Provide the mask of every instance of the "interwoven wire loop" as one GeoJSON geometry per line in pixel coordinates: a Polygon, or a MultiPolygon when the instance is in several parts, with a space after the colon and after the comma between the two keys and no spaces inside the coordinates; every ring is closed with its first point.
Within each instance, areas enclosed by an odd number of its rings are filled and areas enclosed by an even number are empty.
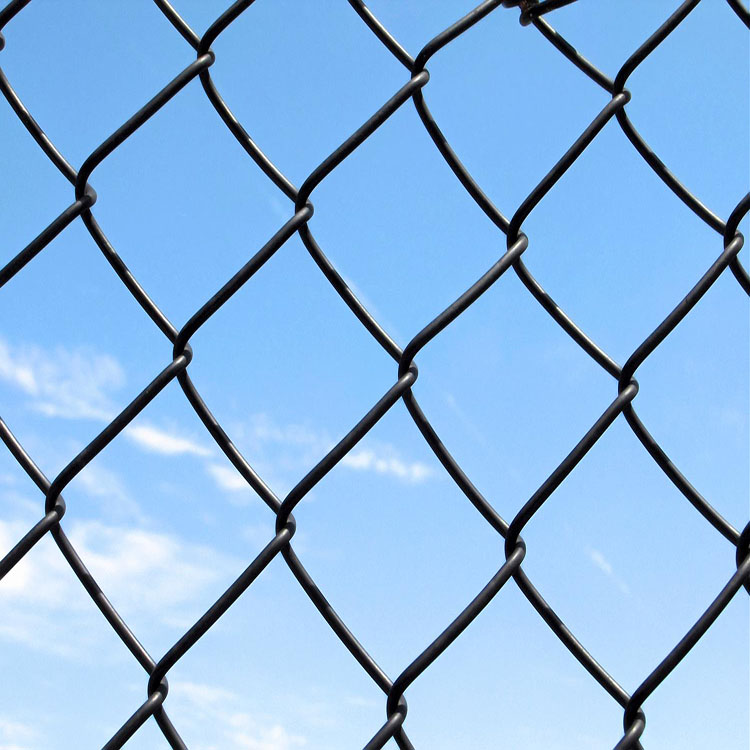
{"type": "MultiPolygon", "coordinates": [[[[738,224],[750,209],[750,193],[741,198],[727,220],[720,218],[673,175],[640,135],[626,113],[631,94],[625,84],[635,70],[679,25],[701,0],[686,0],[625,62],[612,79],[581,55],[545,19],[545,15],[576,0],[487,0],[429,41],[413,58],[360,0],[348,0],[350,6],[406,71],[404,85],[309,175],[297,189],[256,145],[220,95],[209,72],[215,58],[211,45],[254,1],[236,1],[199,37],[166,0],[153,0],[197,58],[90,154],[78,171],[66,161],[27,110],[0,69],[0,89],[19,119],[53,164],[73,185],[74,201],[0,271],[0,287],[9,281],[54,239],[79,217],[122,283],[173,346],[169,363],[114,420],[50,482],[0,418],[0,437],[45,498],[44,515],[0,562],[0,579],[48,532],[102,614],[148,675],[147,698],[103,747],[110,750],[121,747],[152,715],[172,749],[187,748],[165,710],[169,672],[279,554],[332,630],[386,697],[386,720],[363,747],[375,750],[393,739],[402,750],[413,748],[405,728],[407,689],[465,630],[505,584],[512,580],[559,640],[623,710],[623,734],[615,750],[638,749],[645,726],[644,703],[709,628],[741,587],[750,592],[750,522],[741,533],[719,514],[676,467],[635,412],[636,371],[728,269],[745,292],[750,295],[750,277],[737,258],[744,241],[738,224]],[[275,536],[201,618],[158,660],[152,659],[100,589],[62,529],[65,487],[174,379],[218,446],[276,517],[275,536]],[[527,550],[520,533],[620,414],[654,461],[685,498],[736,550],[736,570],[692,628],[630,696],[582,645],[545,600],[521,567],[527,550]],[[334,610],[298,558],[291,543],[296,527],[292,510],[400,399],[430,448],[464,495],[505,543],[505,562],[473,600],[394,680],[387,676],[334,610]],[[350,431],[283,499],[278,498],[242,455],[212,413],[190,378],[191,338],[296,232],[338,296],[397,365],[394,383],[350,431]],[[509,523],[503,519],[478,490],[445,447],[411,391],[418,375],[415,356],[510,269],[555,322],[615,381],[614,400],[509,523]],[[295,207],[290,219],[179,329],[172,324],[131,273],[93,216],[97,196],[89,181],[97,167],[135,131],[196,78],[212,106],[245,152],[295,207]],[[682,300],[620,366],[579,328],[544,290],[521,258],[531,241],[523,231],[523,223],[548,192],[610,121],[614,119],[643,159],[680,200],[719,235],[716,258],[682,300]],[[506,251],[485,274],[401,349],[358,299],[316,241],[309,226],[315,188],[410,98],[432,141],[464,188],[506,239],[506,251]],[[508,218],[489,199],[454,152],[428,108],[423,92],[430,78],[426,65],[441,49],[500,7],[519,9],[521,24],[534,26],[564,57],[610,95],[610,100],[556,164],[508,218]]],[[[0,12],[0,50],[5,46],[2,30],[31,0],[14,0],[0,12]]],[[[750,29],[750,14],[738,0],[726,0],[741,22],[750,29]]]]}

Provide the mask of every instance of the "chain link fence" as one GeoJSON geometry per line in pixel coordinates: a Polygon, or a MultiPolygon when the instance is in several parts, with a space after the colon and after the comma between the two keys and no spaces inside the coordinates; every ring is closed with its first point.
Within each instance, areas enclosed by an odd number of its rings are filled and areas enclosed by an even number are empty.
{"type": "MultiPolygon", "coordinates": [[[[377,750],[393,739],[402,750],[414,747],[408,735],[406,691],[464,631],[505,585],[515,586],[580,665],[623,710],[623,730],[615,750],[641,748],[649,698],[711,626],[740,589],[750,592],[750,524],[737,531],[694,487],[670,459],[636,413],[637,370],[700,301],[721,274],[732,274],[743,291],[750,295],[750,277],[737,258],[744,239],[737,226],[750,209],[750,194],[743,196],[725,220],[713,212],[672,174],[641,136],[626,112],[633,93],[626,86],[631,75],[695,8],[701,0],[685,0],[610,78],[579,53],[548,23],[548,14],[576,0],[487,0],[429,41],[414,57],[406,51],[361,0],[349,0],[350,7],[405,70],[405,84],[309,175],[297,189],[258,147],[224,101],[210,74],[216,57],[210,46],[254,1],[238,0],[199,36],[166,0],[153,0],[175,30],[195,52],[194,60],[74,169],[51,142],[0,70],[0,88],[9,105],[45,154],[73,187],[74,201],[0,270],[0,286],[5,285],[76,219],[81,221],[122,283],[171,344],[171,360],[146,388],[50,481],[1,419],[0,434],[7,448],[45,498],[42,517],[0,562],[0,577],[4,576],[48,533],[98,609],[147,674],[147,698],[103,746],[108,750],[122,747],[151,716],[172,748],[187,747],[167,713],[168,673],[264,571],[279,555],[339,640],[385,695],[386,722],[371,729],[364,750],[377,750]],[[178,382],[186,398],[217,445],[275,517],[275,536],[197,622],[159,659],[153,659],[108,600],[63,530],[65,488],[173,379],[178,382]],[[465,497],[504,541],[505,560],[495,574],[447,627],[398,676],[388,676],[341,619],[295,553],[292,543],[296,528],[293,512],[298,504],[398,401],[402,401],[427,444],[465,497]],[[717,598],[631,695],[596,661],[545,600],[521,567],[527,551],[521,534],[558,487],[620,415],[653,460],[696,511],[736,549],[736,572],[716,584],[717,598]],[[336,293],[396,365],[393,384],[337,445],[283,498],[277,497],[237,448],[193,384],[189,374],[192,336],[296,233],[336,293]],[[614,400],[512,519],[503,519],[472,483],[441,440],[414,396],[417,354],[506,273],[515,273],[533,298],[597,365],[612,377],[614,400]],[[129,137],[194,79],[235,139],[276,188],[294,204],[293,215],[180,329],[169,321],[124,263],[93,215],[97,194],[89,182],[96,168],[129,137]],[[522,259],[531,239],[523,231],[524,221],[566,171],[613,119],[638,153],[678,199],[716,233],[715,259],[675,308],[630,355],[622,367],[591,340],[542,288],[522,259]],[[505,239],[506,251],[490,269],[401,349],[355,295],[318,244],[308,224],[314,210],[311,196],[322,181],[409,99],[433,143],[464,188],[505,239]],[[539,33],[561,54],[561,63],[573,65],[595,85],[606,91],[611,99],[529,195],[508,216],[500,211],[482,190],[447,141],[425,101],[429,60],[490,13],[516,10],[529,34],[539,33]]],[[[14,0],[0,12],[1,31],[31,0],[14,0]]],[[[740,22],[750,29],[750,12],[737,0],[726,0],[740,22]]],[[[0,50],[6,43],[0,32],[0,50]]]]}

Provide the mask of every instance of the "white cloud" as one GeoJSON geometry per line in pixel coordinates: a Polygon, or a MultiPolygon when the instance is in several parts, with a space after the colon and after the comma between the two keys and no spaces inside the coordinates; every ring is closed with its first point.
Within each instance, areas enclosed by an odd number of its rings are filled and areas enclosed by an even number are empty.
{"type": "Polygon", "coordinates": [[[113,406],[110,394],[121,387],[125,381],[124,371],[112,356],[100,354],[87,347],[68,348],[60,346],[48,351],[33,345],[13,346],[0,336],[0,379],[19,389],[30,397],[32,407],[47,416],[77,419],[110,420],[116,412],[113,406]]]}
{"type": "Polygon", "coordinates": [[[266,195],[269,203],[275,214],[281,221],[286,221],[290,219],[294,212],[293,205],[290,201],[283,202],[277,191],[275,189],[266,195]]]}
{"type": "Polygon", "coordinates": [[[260,727],[246,714],[238,713],[231,717],[232,729],[225,735],[237,750],[292,750],[306,745],[306,740],[301,736],[290,734],[283,726],[276,724],[269,727],[260,727]]]}
{"type": "MultiPolygon", "coordinates": [[[[41,605],[52,609],[63,608],[76,608],[76,599],[70,597],[70,586],[72,582],[67,574],[67,566],[51,539],[44,537],[3,579],[0,588],[0,604],[17,603],[34,606],[41,605]]],[[[32,525],[19,522],[10,522],[0,521],[0,555],[7,553],[24,535],[32,525]]]]}
{"type": "Polygon", "coordinates": [[[3,488],[0,497],[2,501],[4,515],[7,517],[18,517],[19,515],[33,517],[42,515],[44,504],[44,498],[35,486],[30,481],[23,492],[19,491],[12,487],[8,489],[3,488]]]}
{"type": "Polygon", "coordinates": [[[171,535],[134,528],[106,526],[98,522],[91,521],[75,524],[71,530],[71,540],[94,575],[101,580],[103,589],[112,593],[124,611],[132,612],[143,611],[156,614],[163,622],[171,619],[199,593],[217,579],[217,563],[226,570],[226,564],[222,565],[215,552],[207,548],[189,544],[171,535]]]}
{"type": "MultiPolygon", "coordinates": [[[[70,524],[68,535],[85,564],[110,600],[127,621],[135,617],[146,623],[183,629],[196,620],[242,567],[242,562],[232,560],[210,548],[188,543],[174,536],[133,527],[106,525],[96,521],[77,521],[70,524]]],[[[40,650],[75,657],[90,649],[91,639],[108,628],[50,537],[46,536],[5,576],[0,587],[0,637],[40,650]],[[102,628],[91,627],[92,617],[102,628]]],[[[23,535],[32,524],[0,522],[0,556],[4,555],[23,535]]]]}
{"type": "MultiPolygon", "coordinates": [[[[50,351],[34,345],[12,346],[0,336],[0,379],[30,396],[32,408],[46,416],[73,419],[90,419],[103,422],[111,421],[119,411],[110,395],[125,383],[124,371],[116,359],[109,355],[98,353],[86,346],[70,349],[60,346],[50,351]]],[[[124,434],[143,450],[164,455],[177,455],[188,454],[203,457],[211,456],[211,450],[193,440],[142,421],[127,426],[124,434]]]]}
{"type": "MultiPolygon", "coordinates": [[[[236,425],[232,431],[253,466],[278,495],[287,494],[281,490],[289,489],[295,483],[334,447],[334,443],[327,434],[299,425],[281,426],[273,422],[266,414],[253,415],[245,424],[236,425]]],[[[366,439],[362,442],[364,447],[356,448],[342,459],[338,465],[342,468],[360,472],[371,472],[409,483],[421,483],[435,476],[433,468],[422,462],[405,460],[391,444],[366,439]]],[[[207,465],[207,470],[219,488],[232,493],[246,492],[249,488],[246,482],[232,467],[223,464],[213,463],[207,465]]]]}
{"type": "Polygon", "coordinates": [[[292,425],[280,426],[276,424],[265,414],[257,414],[252,416],[242,431],[244,437],[257,444],[274,443],[295,446],[307,446],[317,450],[326,441],[320,434],[304,426],[298,425],[292,425]]]}
{"type": "Polygon", "coordinates": [[[373,471],[380,474],[386,474],[413,483],[419,483],[432,476],[433,472],[432,468],[420,462],[405,462],[393,453],[393,449],[388,447],[385,452],[377,453],[371,449],[356,450],[346,455],[341,461],[341,465],[357,471],[373,471]]]}
{"type": "Polygon", "coordinates": [[[389,318],[379,308],[374,302],[351,278],[344,276],[343,279],[345,283],[369,313],[378,320],[383,328],[393,340],[397,342],[405,338],[389,318]]]}
{"type": "Polygon", "coordinates": [[[444,402],[448,406],[458,419],[467,432],[475,440],[485,448],[490,448],[490,442],[487,438],[474,422],[461,407],[453,393],[443,390],[442,395],[444,402]]]}
{"type": "Polygon", "coordinates": [[[237,695],[231,691],[224,688],[206,684],[187,681],[180,681],[178,690],[173,690],[173,693],[179,693],[180,698],[191,704],[194,708],[215,711],[219,709],[223,705],[237,700],[237,695]]]}
{"type": "Polygon", "coordinates": [[[266,717],[257,717],[240,709],[244,702],[238,695],[227,689],[200,683],[179,681],[172,684],[168,706],[174,720],[179,727],[187,726],[194,734],[199,735],[208,730],[206,742],[191,742],[199,750],[213,750],[220,747],[224,750],[292,750],[306,746],[307,742],[304,737],[290,732],[278,722],[266,717]]]}
{"type": "Polygon", "coordinates": [[[176,455],[189,454],[204,457],[211,456],[211,450],[189,439],[156,427],[151,424],[140,421],[129,425],[123,434],[140,447],[148,451],[164,455],[176,455]]]}
{"type": "Polygon", "coordinates": [[[233,492],[245,492],[251,489],[247,482],[233,467],[215,463],[207,464],[207,471],[221,489],[233,492]]]}
{"type": "MultiPolygon", "coordinates": [[[[61,346],[49,351],[33,345],[11,346],[0,336],[0,379],[29,395],[32,408],[47,416],[110,422],[117,412],[110,395],[125,383],[124,371],[114,358],[85,347],[70,349],[61,346]]],[[[333,447],[333,441],[325,434],[300,425],[279,426],[264,414],[256,414],[237,430],[238,438],[249,446],[248,452],[259,471],[282,494],[333,447]]],[[[409,483],[423,482],[434,475],[433,469],[424,463],[407,461],[401,457],[393,446],[366,440],[366,446],[347,455],[339,465],[350,470],[371,472],[409,483]]],[[[123,434],[138,447],[149,452],[167,456],[190,455],[205,459],[214,455],[211,449],[190,438],[140,420],[126,427],[123,434]]],[[[209,461],[205,468],[220,489],[236,494],[249,491],[246,482],[229,466],[209,461]]],[[[102,495],[101,475],[95,480],[91,474],[81,482],[92,493],[102,495]]],[[[109,493],[123,495],[112,481],[103,483],[109,493]]]]}
{"type": "Polygon", "coordinates": [[[117,519],[127,518],[131,521],[145,522],[145,518],[138,503],[132,498],[120,476],[114,472],[104,467],[98,462],[87,464],[75,478],[73,487],[82,489],[90,497],[101,500],[100,508],[108,518],[117,519]]]}
{"type": "Polygon", "coordinates": [[[613,574],[613,570],[611,565],[599,551],[594,549],[589,549],[588,552],[590,558],[594,565],[602,571],[605,575],[612,576],[613,574]]]}
{"type": "Polygon", "coordinates": [[[36,745],[39,735],[36,729],[26,724],[16,721],[10,719],[5,716],[0,715],[0,750],[30,750],[31,745],[36,745]]]}
{"type": "MultiPolygon", "coordinates": [[[[85,652],[85,645],[80,626],[85,603],[75,587],[74,577],[50,537],[46,536],[0,581],[0,639],[46,653],[71,658],[79,651],[85,652]],[[50,617],[51,612],[65,611],[65,618],[50,617]],[[72,642],[77,638],[79,642],[77,648],[72,642]]],[[[0,556],[2,556],[20,540],[34,523],[0,521],[0,556]]]]}
{"type": "Polygon", "coordinates": [[[612,579],[623,594],[630,595],[630,589],[626,583],[616,575],[611,564],[600,551],[590,547],[586,549],[586,553],[593,565],[601,571],[606,576],[612,579]]]}
{"type": "MultiPolygon", "coordinates": [[[[245,526],[242,530],[242,538],[260,549],[266,546],[275,536],[275,531],[273,525],[269,523],[259,523],[245,526]]],[[[295,535],[295,542],[299,541],[295,535]]],[[[299,548],[296,543],[295,545],[299,552],[299,548]]]]}

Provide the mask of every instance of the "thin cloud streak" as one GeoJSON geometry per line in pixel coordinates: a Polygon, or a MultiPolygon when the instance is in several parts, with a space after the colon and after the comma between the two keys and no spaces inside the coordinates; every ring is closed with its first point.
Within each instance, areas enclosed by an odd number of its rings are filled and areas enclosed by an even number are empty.
{"type": "Polygon", "coordinates": [[[368,449],[351,452],[341,460],[341,465],[357,471],[373,471],[379,474],[386,474],[411,483],[419,483],[432,476],[433,472],[432,468],[420,462],[405,462],[395,455],[384,455],[368,449]]]}
{"type": "Polygon", "coordinates": [[[124,435],[142,449],[154,453],[172,456],[189,454],[204,457],[212,455],[210,450],[194,441],[156,427],[150,423],[141,422],[132,424],[125,429],[124,435]]]}
{"type": "MultiPolygon", "coordinates": [[[[279,723],[265,717],[261,719],[243,710],[244,702],[238,695],[227,689],[197,682],[181,681],[172,686],[170,708],[176,722],[181,726],[186,726],[196,734],[206,727],[210,727],[221,739],[221,747],[227,750],[293,750],[307,746],[306,737],[292,733],[279,723]]],[[[191,744],[200,750],[209,750],[216,745],[204,745],[199,742],[191,744]]]]}
{"type": "Polygon", "coordinates": [[[40,736],[38,731],[30,725],[8,719],[4,716],[0,715],[0,750],[31,750],[31,747],[37,747],[40,736]]]}
{"type": "MultiPolygon", "coordinates": [[[[277,426],[266,414],[256,414],[245,423],[236,427],[237,440],[245,445],[252,464],[260,471],[260,466],[276,475],[290,476],[296,482],[333,448],[335,443],[325,434],[300,425],[277,426]]],[[[339,466],[352,471],[374,473],[412,484],[421,483],[436,476],[434,469],[423,462],[404,460],[392,444],[365,440],[363,447],[356,448],[340,461],[339,466]]],[[[247,483],[234,468],[227,464],[209,463],[205,468],[220,489],[232,493],[246,492],[249,488],[247,483]]],[[[271,477],[261,470],[261,476],[279,491],[278,482],[271,482],[271,477]]]]}
{"type": "Polygon", "coordinates": [[[142,524],[147,520],[137,502],[132,498],[120,476],[114,472],[97,463],[90,463],[74,478],[74,486],[79,487],[90,497],[101,501],[100,506],[108,519],[117,520],[128,518],[131,522],[135,521],[142,524]]]}
{"type": "MultiPolygon", "coordinates": [[[[110,395],[125,383],[124,370],[114,357],[83,347],[72,349],[61,347],[48,351],[34,345],[12,346],[0,336],[0,379],[29,395],[32,409],[46,416],[70,419],[86,419],[109,422],[118,412],[110,395]]],[[[278,426],[267,415],[257,414],[241,427],[241,435],[250,445],[260,464],[276,475],[293,475],[295,480],[321,458],[334,446],[327,435],[299,425],[278,426]]],[[[405,461],[392,445],[368,441],[367,446],[346,455],[339,465],[354,471],[375,473],[409,483],[420,483],[434,476],[434,470],[425,463],[405,461]]],[[[123,435],[138,448],[150,453],[166,456],[188,455],[208,459],[213,455],[213,450],[192,439],[139,419],[124,430],[123,435]]],[[[235,494],[249,490],[246,482],[232,467],[209,461],[204,468],[220,490],[235,494]]],[[[90,492],[98,492],[92,475],[81,480],[90,492]]],[[[115,495],[122,494],[111,482],[106,482],[115,495]]]]}
{"type": "MultiPolygon", "coordinates": [[[[59,346],[49,351],[33,344],[11,345],[0,335],[0,380],[25,393],[30,399],[30,408],[44,416],[76,420],[83,419],[109,423],[118,413],[120,406],[115,405],[111,394],[123,386],[126,380],[123,368],[113,356],[99,353],[89,347],[68,348],[59,346]]],[[[167,456],[192,455],[206,458],[213,454],[210,449],[191,439],[142,420],[138,420],[126,428],[123,434],[134,444],[145,451],[167,456]]]]}
{"type": "Polygon", "coordinates": [[[0,336],[0,379],[20,390],[30,397],[31,408],[46,416],[73,419],[90,419],[100,421],[108,421],[116,414],[110,394],[121,387],[125,381],[124,371],[116,359],[108,355],[100,354],[88,347],[67,348],[60,345],[50,351],[34,345],[13,346],[0,336]]]}
{"type": "MultiPolygon", "coordinates": [[[[75,521],[70,525],[69,538],[96,580],[127,621],[132,615],[163,627],[183,629],[202,613],[206,593],[235,574],[243,564],[209,547],[190,543],[174,535],[154,532],[137,527],[105,524],[98,521],[75,521]]],[[[46,537],[6,575],[0,588],[0,637],[35,649],[73,658],[85,656],[97,631],[86,626],[94,611],[87,595],[52,540],[46,537]],[[53,617],[63,611],[66,617],[53,617]]],[[[0,557],[6,553],[28,528],[25,523],[0,521],[0,557]]]]}
{"type": "Polygon", "coordinates": [[[587,556],[594,566],[600,570],[603,574],[611,579],[617,586],[623,594],[630,595],[631,591],[627,584],[615,574],[614,570],[611,564],[600,551],[590,547],[586,549],[587,556]]]}
{"type": "Polygon", "coordinates": [[[207,471],[221,489],[231,492],[244,492],[251,489],[243,477],[232,467],[214,463],[211,463],[206,466],[207,471]]]}

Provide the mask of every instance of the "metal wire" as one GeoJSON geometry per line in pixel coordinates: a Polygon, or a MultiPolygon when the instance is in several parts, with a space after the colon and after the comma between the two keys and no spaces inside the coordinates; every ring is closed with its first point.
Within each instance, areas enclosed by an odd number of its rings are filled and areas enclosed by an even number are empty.
{"type": "MultiPolygon", "coordinates": [[[[165,710],[169,671],[201,638],[279,554],[332,630],[386,697],[386,720],[363,747],[376,750],[393,738],[402,750],[413,748],[406,731],[406,690],[465,630],[505,584],[512,580],[543,620],[588,673],[623,708],[623,734],[615,750],[638,749],[645,726],[644,704],[719,616],[741,587],[750,592],[750,522],[740,533],[711,506],[676,467],[635,412],[636,371],[693,308],[723,272],[730,271],[746,294],[750,295],[750,277],[737,258],[744,241],[738,224],[750,209],[750,193],[741,198],[726,221],[715,214],[672,174],[641,136],[626,113],[631,94],[625,85],[636,68],[677,28],[701,0],[686,0],[625,62],[612,79],[576,51],[543,17],[574,0],[487,0],[429,41],[413,58],[360,0],[347,2],[407,73],[405,84],[307,177],[298,190],[260,150],[223,100],[211,77],[212,44],[254,1],[238,0],[199,37],[166,0],[153,1],[195,53],[197,58],[90,154],[78,171],[67,162],[22,103],[0,69],[0,90],[31,136],[74,189],[74,201],[0,271],[0,287],[7,283],[58,235],[79,218],[123,284],[172,345],[171,361],[112,422],[50,482],[0,418],[0,438],[44,496],[44,515],[0,562],[0,580],[48,532],[94,603],[148,675],[147,698],[103,747],[107,750],[119,749],[152,715],[172,749],[187,747],[165,710]],[[221,450],[276,517],[275,536],[201,618],[158,660],[152,658],[107,599],[60,525],[67,508],[62,493],[74,477],[108,445],[173,379],[178,381],[187,400],[221,450]],[[394,679],[387,676],[339,617],[293,550],[294,508],[400,399],[427,443],[466,498],[505,542],[505,562],[454,621],[394,679]],[[527,551],[520,533],[620,414],[663,473],[714,529],[736,548],[736,569],[697,622],[631,695],[591,655],[548,604],[521,567],[527,551]],[[397,365],[396,382],[347,434],[282,500],[276,496],[235,446],[192,383],[188,370],[192,357],[189,340],[296,232],[335,292],[397,365]],[[508,524],[476,488],[441,441],[411,390],[418,376],[416,355],[510,269],[554,320],[617,384],[611,404],[508,524]],[[136,130],[196,78],[213,108],[247,154],[294,206],[293,216],[179,330],[172,324],[137,281],[105,235],[92,212],[97,196],[89,181],[96,168],[136,130]],[[606,125],[614,119],[640,155],[674,194],[719,236],[717,257],[678,305],[620,366],[587,336],[548,295],[521,259],[530,242],[522,229],[524,221],[606,125]],[[461,184],[497,229],[505,235],[506,251],[485,274],[401,349],[354,295],[312,235],[309,224],[314,209],[310,198],[319,184],[410,98],[429,136],[461,184]],[[519,8],[521,24],[532,26],[594,83],[610,94],[609,102],[509,218],[492,203],[456,155],[429,110],[423,94],[430,77],[425,65],[445,46],[499,8],[519,8]]],[[[0,13],[0,51],[6,43],[1,31],[31,0],[13,0],[0,13]]],[[[726,0],[741,22],[750,29],[750,12],[737,0],[726,0]]]]}

